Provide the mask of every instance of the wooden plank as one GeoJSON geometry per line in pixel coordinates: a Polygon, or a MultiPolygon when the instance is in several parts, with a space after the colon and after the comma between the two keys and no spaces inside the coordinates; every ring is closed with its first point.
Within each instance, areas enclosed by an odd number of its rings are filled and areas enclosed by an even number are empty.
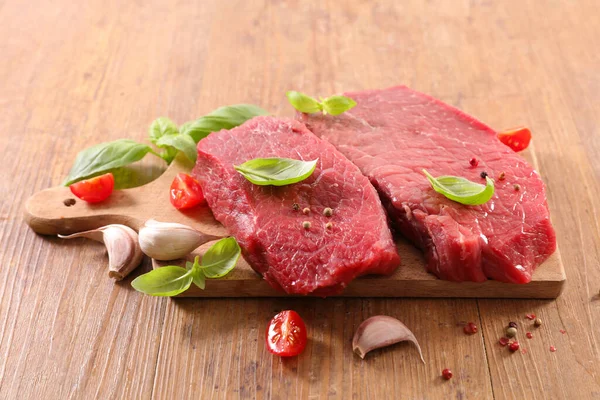
{"type": "MultiPolygon", "coordinates": [[[[142,187],[115,192],[107,201],[99,204],[89,204],[77,200],[74,205],[66,200],[76,201],[68,188],[58,187],[38,192],[27,201],[25,207],[25,219],[36,232],[44,234],[65,234],[92,229],[112,223],[120,223],[138,229],[150,218],[165,222],[177,222],[189,225],[205,233],[217,236],[227,236],[226,230],[214,218],[207,207],[200,207],[188,212],[181,212],[172,207],[168,199],[169,188],[174,177],[180,172],[190,172],[192,163],[180,154],[164,173],[156,180],[142,187]]],[[[566,279],[558,251],[536,270],[530,283],[523,285],[508,284],[494,281],[487,281],[482,283],[468,282],[457,283],[440,280],[425,271],[425,261],[421,252],[403,239],[398,239],[397,243],[402,259],[402,266],[391,276],[369,276],[352,281],[340,296],[349,297],[463,297],[516,298],[556,298],[560,293],[566,279]]],[[[212,280],[205,290],[201,290],[194,285],[180,296],[189,297],[278,297],[286,295],[273,289],[242,259],[232,273],[219,280],[212,280]]],[[[154,266],[175,265],[185,265],[185,260],[165,262],[154,262],[154,266]]],[[[190,256],[188,260],[208,249],[209,243],[190,256]]]]}
{"type": "Polygon", "coordinates": [[[153,0],[145,2],[24,2],[0,0],[0,110],[0,147],[6,159],[0,165],[0,353],[0,398],[173,398],[180,394],[198,398],[396,398],[419,399],[460,398],[597,398],[600,391],[600,356],[598,349],[600,235],[598,203],[600,187],[599,55],[593,50],[599,33],[598,4],[594,0],[543,2],[529,0],[497,2],[439,1],[253,2],[183,1],[167,5],[153,0]],[[22,206],[31,193],[61,183],[77,151],[99,141],[127,137],[142,139],[149,121],[162,114],[181,122],[205,113],[219,105],[243,101],[260,104],[278,115],[292,113],[282,93],[292,88],[325,95],[341,91],[390,86],[399,83],[433,94],[499,128],[526,122],[534,131],[533,151],[549,189],[549,201],[569,282],[557,301],[509,300],[348,299],[156,299],[130,292],[127,281],[117,285],[105,277],[103,246],[37,237],[22,221],[22,206]],[[418,335],[428,364],[421,366],[411,346],[399,345],[358,361],[348,348],[354,329],[364,318],[378,313],[399,317],[418,335]],[[296,360],[280,360],[264,351],[263,330],[269,318],[283,308],[296,308],[307,321],[312,339],[306,353],[296,360]],[[527,311],[541,315],[546,323],[527,344],[528,354],[509,354],[494,343],[508,320],[524,323],[527,311]],[[457,322],[479,320],[482,335],[464,336],[457,322]],[[452,367],[456,376],[447,383],[438,378],[441,368],[452,367]],[[553,343],[556,353],[547,350],[553,343]]]}

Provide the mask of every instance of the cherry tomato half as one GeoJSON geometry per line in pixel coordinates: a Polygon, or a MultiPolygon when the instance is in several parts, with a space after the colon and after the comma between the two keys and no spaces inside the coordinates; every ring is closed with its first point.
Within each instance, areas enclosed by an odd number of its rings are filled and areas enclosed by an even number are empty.
{"type": "Polygon", "coordinates": [[[272,353],[284,357],[295,356],[301,353],[305,348],[307,341],[307,334],[305,324],[299,315],[295,311],[287,310],[279,313],[271,320],[266,332],[267,349],[272,353]]]}
{"type": "Polygon", "coordinates": [[[498,139],[504,144],[510,147],[513,151],[518,152],[523,150],[527,148],[530,142],[531,138],[531,133],[529,129],[524,127],[515,128],[499,132],[497,135],[498,139]]]}
{"type": "Polygon", "coordinates": [[[205,201],[201,186],[194,178],[184,173],[179,173],[173,180],[170,190],[170,200],[173,206],[179,210],[188,209],[198,205],[205,201]]]}
{"type": "Polygon", "coordinates": [[[89,203],[97,203],[105,200],[112,194],[114,187],[114,177],[112,173],[108,173],[103,175],[102,175],[75,183],[69,186],[72,193],[77,197],[89,203]]]}

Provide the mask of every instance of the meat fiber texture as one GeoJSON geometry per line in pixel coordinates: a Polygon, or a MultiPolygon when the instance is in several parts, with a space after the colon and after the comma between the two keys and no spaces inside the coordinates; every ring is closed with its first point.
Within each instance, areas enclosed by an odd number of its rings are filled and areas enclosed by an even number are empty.
{"type": "Polygon", "coordinates": [[[257,117],[236,128],[213,133],[198,143],[198,159],[192,175],[201,183],[208,204],[214,215],[238,241],[248,263],[274,287],[293,294],[311,294],[323,296],[339,293],[355,277],[366,274],[390,274],[398,267],[400,260],[388,226],[386,214],[376,191],[360,170],[330,144],[318,138],[299,121],[270,117],[257,117]],[[312,175],[304,181],[280,187],[254,185],[233,168],[251,159],[269,157],[293,158],[307,161],[319,159],[312,175]],[[324,208],[331,208],[334,214],[329,217],[324,215],[324,208]],[[304,221],[310,222],[310,229],[303,228],[304,221]],[[333,225],[329,228],[325,227],[328,222],[333,225]],[[311,210],[305,215],[304,208],[311,210]]]}
{"type": "Polygon", "coordinates": [[[312,132],[331,143],[362,170],[377,189],[395,226],[408,238],[425,252],[428,270],[444,280],[483,282],[488,278],[504,282],[525,283],[530,281],[535,268],[555,251],[556,241],[548,210],[544,185],[538,174],[522,157],[500,142],[491,128],[458,110],[436,99],[403,86],[382,90],[371,90],[344,94],[358,102],[356,107],[339,116],[298,114],[297,119],[303,121],[312,132]],[[495,193],[491,200],[481,206],[467,206],[454,202],[435,192],[423,173],[423,168],[434,176],[451,175],[464,177],[472,181],[485,184],[481,174],[485,171],[495,182],[495,193]],[[479,163],[473,167],[469,161],[474,157],[479,163]],[[504,172],[504,180],[498,179],[504,172]]]}

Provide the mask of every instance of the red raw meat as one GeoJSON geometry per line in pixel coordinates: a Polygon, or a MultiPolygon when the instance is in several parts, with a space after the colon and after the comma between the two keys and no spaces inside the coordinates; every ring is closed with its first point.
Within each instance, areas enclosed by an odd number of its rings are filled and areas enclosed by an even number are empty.
{"type": "Polygon", "coordinates": [[[330,144],[318,138],[299,121],[270,117],[257,117],[234,129],[212,133],[198,143],[198,160],[192,174],[201,183],[207,202],[216,217],[238,241],[249,264],[273,286],[289,293],[327,295],[338,293],[355,277],[366,274],[390,274],[398,267],[400,260],[388,226],[385,212],[376,191],[356,166],[349,161],[330,144]],[[302,182],[282,187],[253,185],[233,168],[251,158],[281,157],[306,160],[319,159],[314,173],[302,182]],[[333,216],[326,217],[323,210],[328,207],[333,209],[333,216]],[[303,228],[303,221],[311,222],[310,229],[303,228]],[[311,210],[307,215],[302,212],[307,207],[311,210]],[[325,228],[328,222],[332,222],[332,228],[325,228]]]}
{"type": "Polygon", "coordinates": [[[483,281],[489,278],[504,282],[523,283],[529,282],[534,269],[554,252],[556,245],[555,233],[551,224],[543,183],[538,174],[522,157],[500,142],[491,128],[458,110],[436,99],[403,86],[382,90],[371,90],[344,94],[357,101],[357,106],[342,115],[298,114],[297,119],[304,122],[313,133],[328,141],[360,168],[378,190],[394,224],[401,232],[424,251],[428,260],[428,270],[441,278],[454,281],[483,281]],[[495,180],[495,194],[490,201],[480,206],[465,206],[452,201],[433,191],[421,169],[425,169],[434,176],[449,175],[461,176],[484,185],[485,181],[481,176],[484,171],[495,180]],[[504,180],[497,179],[504,172],[504,180]]]}

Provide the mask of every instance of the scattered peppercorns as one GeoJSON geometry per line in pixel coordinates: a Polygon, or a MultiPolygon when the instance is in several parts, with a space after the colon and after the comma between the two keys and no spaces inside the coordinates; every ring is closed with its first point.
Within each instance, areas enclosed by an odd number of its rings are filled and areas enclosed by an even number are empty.
{"type": "Polygon", "coordinates": [[[453,376],[453,374],[451,370],[446,368],[442,372],[442,377],[446,380],[448,380],[452,378],[453,376]]]}
{"type": "Polygon", "coordinates": [[[506,336],[509,337],[515,337],[517,333],[517,329],[513,327],[508,327],[506,330],[506,336]]]}
{"type": "Polygon", "coordinates": [[[509,322],[508,326],[510,327],[517,328],[518,326],[516,322],[509,322]]]}
{"type": "Polygon", "coordinates": [[[520,345],[519,343],[515,341],[515,342],[510,343],[509,348],[509,349],[511,352],[515,352],[520,349],[520,345]]]}
{"type": "Polygon", "coordinates": [[[528,339],[532,339],[533,338],[533,334],[530,332],[528,332],[527,331],[526,336],[528,339]]]}
{"type": "Polygon", "coordinates": [[[310,229],[311,225],[312,224],[308,221],[304,221],[302,224],[303,228],[306,229],[310,229]]]}
{"type": "Polygon", "coordinates": [[[506,175],[505,176],[505,172],[501,172],[498,179],[501,181],[503,181],[504,180],[506,175]]]}
{"type": "Polygon", "coordinates": [[[525,317],[530,320],[534,320],[536,319],[536,315],[534,314],[526,314],[525,317]]]}
{"type": "Polygon", "coordinates": [[[483,179],[485,179],[488,175],[489,174],[485,171],[483,171],[480,173],[480,177],[483,179]]]}
{"type": "Polygon", "coordinates": [[[326,229],[332,229],[333,224],[330,222],[329,222],[325,225],[326,229]]]}
{"type": "Polygon", "coordinates": [[[294,211],[298,211],[299,209],[299,205],[297,203],[293,203],[292,208],[294,211]]]}
{"type": "Polygon", "coordinates": [[[534,326],[538,327],[542,325],[542,320],[540,318],[536,318],[534,322],[534,326]]]}
{"type": "Polygon", "coordinates": [[[302,210],[303,214],[308,215],[310,213],[310,209],[307,207],[302,210]]]}
{"type": "Polygon", "coordinates": [[[327,217],[331,217],[333,213],[333,210],[330,208],[328,207],[324,209],[323,214],[323,215],[327,217]]]}
{"type": "Polygon", "coordinates": [[[516,184],[513,186],[515,191],[520,191],[521,188],[519,184],[516,184]]]}
{"type": "Polygon", "coordinates": [[[479,160],[476,158],[474,157],[470,159],[469,162],[471,166],[475,167],[479,164],[479,160]]]}
{"type": "Polygon", "coordinates": [[[555,352],[556,351],[556,347],[554,346],[550,346],[550,352],[555,352]]]}
{"type": "Polygon", "coordinates": [[[505,337],[501,337],[499,340],[499,344],[502,346],[507,346],[509,343],[509,338],[505,337]]]}

